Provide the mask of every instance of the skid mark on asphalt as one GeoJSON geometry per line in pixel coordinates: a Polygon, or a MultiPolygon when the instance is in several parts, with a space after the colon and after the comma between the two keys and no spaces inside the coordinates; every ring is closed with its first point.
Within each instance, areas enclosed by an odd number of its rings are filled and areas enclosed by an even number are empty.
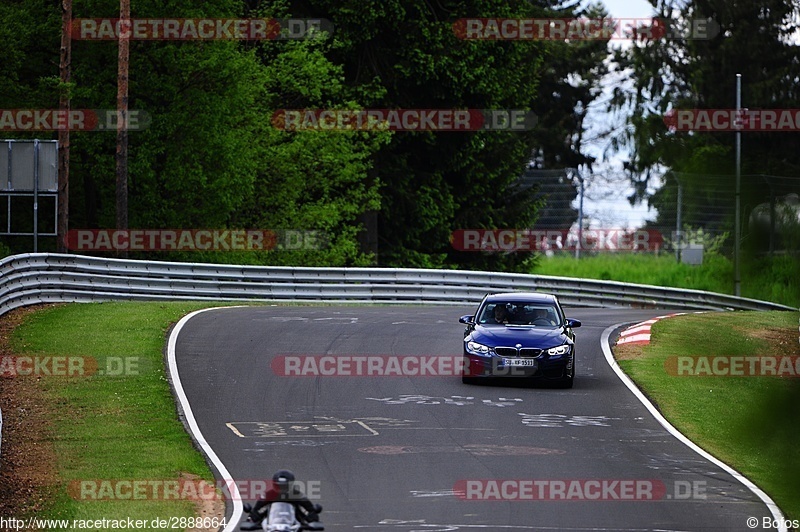
{"type": "Polygon", "coordinates": [[[461,496],[465,492],[461,492],[450,489],[451,490],[414,490],[410,491],[412,497],[417,498],[447,497],[452,497],[461,496]]]}
{"type": "Polygon", "coordinates": [[[255,448],[245,448],[244,451],[251,452],[265,452],[278,446],[299,447],[319,447],[329,445],[341,444],[343,441],[331,441],[309,440],[270,440],[268,441],[254,441],[255,448]]]}
{"type": "Polygon", "coordinates": [[[262,317],[252,318],[251,321],[262,322],[277,322],[282,323],[296,321],[300,321],[304,322],[311,321],[322,322],[320,321],[334,322],[338,324],[354,324],[358,323],[359,317],[324,317],[318,318],[299,316],[269,316],[267,317],[262,317]]]}
{"type": "Polygon", "coordinates": [[[419,422],[413,420],[389,418],[385,417],[358,417],[347,419],[346,420],[334,417],[322,416],[317,416],[317,419],[334,422],[344,422],[359,421],[367,424],[371,427],[393,428],[406,427],[419,422]]]}
{"type": "MultiPolygon", "coordinates": [[[[563,527],[553,526],[519,525],[477,524],[441,524],[427,523],[426,519],[414,520],[383,519],[376,525],[356,525],[352,528],[361,529],[376,529],[385,530],[387,526],[412,532],[452,532],[462,530],[472,530],[476,529],[485,530],[563,530],[563,527]]],[[[570,530],[582,532],[640,532],[658,530],[651,528],[632,528],[616,527],[612,528],[600,527],[570,527],[570,530]]],[[[669,529],[669,532],[690,532],[678,529],[669,529]]]]}
{"type": "Polygon", "coordinates": [[[439,453],[460,453],[465,452],[477,456],[521,456],[565,454],[565,450],[538,447],[482,444],[468,444],[459,446],[447,445],[435,446],[391,445],[368,447],[357,449],[361,452],[371,454],[393,455],[406,454],[439,453]]]}

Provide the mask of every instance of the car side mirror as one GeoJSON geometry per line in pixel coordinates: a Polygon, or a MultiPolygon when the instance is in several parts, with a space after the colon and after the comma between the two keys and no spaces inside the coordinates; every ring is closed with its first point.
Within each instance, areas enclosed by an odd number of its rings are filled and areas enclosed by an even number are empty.
{"type": "Polygon", "coordinates": [[[566,327],[573,328],[577,328],[581,326],[581,321],[580,321],[576,319],[572,319],[568,318],[565,322],[566,327]]]}
{"type": "Polygon", "coordinates": [[[464,324],[473,325],[474,323],[474,315],[464,315],[459,318],[459,322],[464,324]]]}

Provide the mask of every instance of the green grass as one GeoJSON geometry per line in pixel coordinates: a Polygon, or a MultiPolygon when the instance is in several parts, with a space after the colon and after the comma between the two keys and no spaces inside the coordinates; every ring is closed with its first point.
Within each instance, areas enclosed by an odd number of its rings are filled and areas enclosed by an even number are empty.
{"type": "MultiPolygon", "coordinates": [[[[671,287],[697,289],[727,294],[734,294],[734,269],[731,261],[720,255],[705,255],[703,265],[693,266],[676,262],[674,255],[661,255],[620,253],[616,254],[609,253],[583,257],[577,261],[573,256],[562,255],[551,257],[542,257],[530,273],[609,280],[671,287]]],[[[800,260],[796,257],[784,255],[770,258],[766,257],[742,262],[741,269],[741,296],[775,302],[800,308],[800,260]]]]}
{"type": "Polygon", "coordinates": [[[745,475],[772,497],[789,518],[800,519],[800,451],[797,446],[800,438],[800,378],[783,377],[677,376],[665,369],[667,358],[678,356],[759,355],[800,355],[797,327],[800,314],[791,312],[737,312],[679,316],[657,322],[652,329],[651,343],[641,348],[641,357],[620,360],[620,366],[648,395],[672,424],[701,447],[745,475]],[[755,336],[750,332],[762,335],[778,328],[791,330],[788,341],[781,345],[755,336]]]}
{"type": "Polygon", "coordinates": [[[177,416],[176,405],[165,374],[163,350],[168,326],[190,311],[213,305],[206,303],[140,303],[128,302],[59,306],[31,314],[13,333],[10,344],[17,355],[110,357],[139,357],[138,375],[113,376],[96,374],[88,376],[41,377],[36,384],[48,400],[47,410],[51,413],[52,437],[57,462],[55,466],[60,483],[42,517],[64,519],[139,518],[196,516],[194,501],[139,500],[83,501],[68,488],[72,482],[82,480],[176,480],[187,473],[213,482],[213,477],[202,456],[194,447],[177,416]]]}

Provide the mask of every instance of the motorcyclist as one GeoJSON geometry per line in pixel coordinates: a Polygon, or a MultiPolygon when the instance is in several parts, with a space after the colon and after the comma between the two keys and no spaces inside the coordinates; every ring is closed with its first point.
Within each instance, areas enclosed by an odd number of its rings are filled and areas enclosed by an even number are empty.
{"type": "Polygon", "coordinates": [[[299,486],[295,485],[295,476],[290,470],[279,470],[273,475],[271,488],[255,504],[250,512],[250,519],[256,523],[261,522],[267,515],[270,503],[279,501],[292,503],[295,508],[296,518],[303,524],[319,521],[319,513],[322,509],[321,505],[312,503],[303,493],[299,486]]]}

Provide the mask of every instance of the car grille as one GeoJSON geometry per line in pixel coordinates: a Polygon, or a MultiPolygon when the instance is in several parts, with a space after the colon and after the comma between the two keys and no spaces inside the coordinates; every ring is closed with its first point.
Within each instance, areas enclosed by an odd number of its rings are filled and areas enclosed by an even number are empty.
{"type": "Polygon", "coordinates": [[[537,348],[522,348],[518,349],[514,347],[495,347],[495,351],[499,356],[508,357],[515,357],[534,358],[538,357],[542,354],[542,350],[537,348]]]}

